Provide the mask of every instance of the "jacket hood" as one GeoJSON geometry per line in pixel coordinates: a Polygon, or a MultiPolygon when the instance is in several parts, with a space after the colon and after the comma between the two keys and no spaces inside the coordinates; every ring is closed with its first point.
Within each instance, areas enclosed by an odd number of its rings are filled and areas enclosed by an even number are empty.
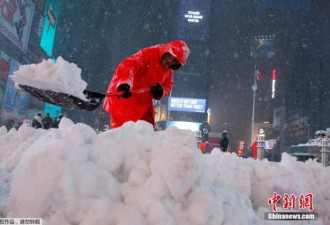
{"type": "Polygon", "coordinates": [[[169,53],[175,57],[179,62],[182,66],[185,65],[187,60],[190,53],[190,51],[187,45],[184,41],[181,40],[177,40],[166,44],[160,45],[159,44],[160,55],[162,55],[166,53],[169,53]]]}

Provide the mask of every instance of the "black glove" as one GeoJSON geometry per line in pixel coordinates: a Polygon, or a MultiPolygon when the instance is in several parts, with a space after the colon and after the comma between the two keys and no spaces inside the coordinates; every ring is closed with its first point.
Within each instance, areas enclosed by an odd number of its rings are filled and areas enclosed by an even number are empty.
{"type": "Polygon", "coordinates": [[[117,91],[124,91],[124,94],[117,97],[119,97],[127,98],[131,97],[130,86],[127,84],[121,84],[117,87],[117,91]]]}
{"type": "Polygon", "coordinates": [[[157,82],[155,86],[151,86],[150,88],[154,99],[158,100],[161,99],[162,95],[163,97],[163,91],[164,93],[163,87],[158,83],[157,82]]]}

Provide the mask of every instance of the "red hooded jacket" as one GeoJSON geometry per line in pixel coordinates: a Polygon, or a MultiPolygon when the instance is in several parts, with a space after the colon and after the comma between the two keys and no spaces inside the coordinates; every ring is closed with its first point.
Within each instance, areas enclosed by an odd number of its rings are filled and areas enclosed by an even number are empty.
{"type": "MultiPolygon", "coordinates": [[[[172,75],[173,77],[173,70],[167,67],[162,66],[160,62],[163,54],[168,53],[172,54],[181,64],[182,66],[185,65],[190,52],[185,42],[180,40],[169,43],[145,48],[133,55],[123,60],[118,66],[111,81],[107,93],[116,92],[118,86],[125,83],[129,85],[132,91],[146,89],[159,83],[163,87],[164,91],[162,98],[166,97],[171,91],[173,84],[172,75]]],[[[152,100],[152,95],[150,91],[140,93],[132,93],[132,97],[125,99],[126,98],[106,97],[103,107],[107,111],[114,117],[119,118],[123,121],[136,121],[140,119],[151,106],[154,113],[154,110],[152,100]]]]}

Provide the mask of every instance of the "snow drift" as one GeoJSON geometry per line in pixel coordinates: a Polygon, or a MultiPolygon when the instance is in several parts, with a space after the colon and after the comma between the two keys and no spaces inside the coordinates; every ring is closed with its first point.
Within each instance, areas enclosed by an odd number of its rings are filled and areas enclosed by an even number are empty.
{"type": "MultiPolygon", "coordinates": [[[[67,118],[63,118],[58,129],[45,130],[32,128],[24,125],[17,131],[13,129],[8,132],[2,127],[0,131],[0,217],[43,217],[43,224],[61,225],[72,224],[89,225],[93,224],[144,225],[168,225],[271,224],[307,224],[307,221],[274,221],[264,220],[264,212],[272,212],[271,206],[267,203],[273,192],[297,195],[310,193],[314,195],[313,201],[314,211],[320,218],[308,224],[330,224],[329,214],[330,210],[330,168],[325,168],[321,164],[311,160],[305,163],[299,162],[284,153],[282,163],[273,163],[266,160],[260,161],[239,158],[233,153],[224,153],[214,149],[213,154],[203,155],[197,150],[193,132],[172,127],[164,131],[154,132],[151,125],[143,121],[125,123],[123,127],[98,134],[90,127],[84,124],[75,124],[67,118]]],[[[291,211],[281,209],[281,204],[277,204],[278,211],[291,211]]]]}

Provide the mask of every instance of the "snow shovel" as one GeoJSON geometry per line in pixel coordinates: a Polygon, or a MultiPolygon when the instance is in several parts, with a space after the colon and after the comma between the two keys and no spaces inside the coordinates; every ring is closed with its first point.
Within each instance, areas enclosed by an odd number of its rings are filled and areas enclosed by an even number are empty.
{"type": "MultiPolygon", "coordinates": [[[[84,89],[83,93],[87,99],[87,101],[81,99],[75,96],[69,94],[36,88],[31,86],[25,85],[20,84],[19,87],[23,90],[40,100],[44,102],[63,107],[70,109],[84,110],[88,111],[92,111],[99,107],[103,102],[106,96],[107,97],[115,96],[119,97],[124,93],[123,91],[111,93],[101,93],[85,90],[84,89]]],[[[135,91],[131,91],[131,93],[141,93],[150,91],[150,87],[146,89],[143,89],[135,91]]]]}

